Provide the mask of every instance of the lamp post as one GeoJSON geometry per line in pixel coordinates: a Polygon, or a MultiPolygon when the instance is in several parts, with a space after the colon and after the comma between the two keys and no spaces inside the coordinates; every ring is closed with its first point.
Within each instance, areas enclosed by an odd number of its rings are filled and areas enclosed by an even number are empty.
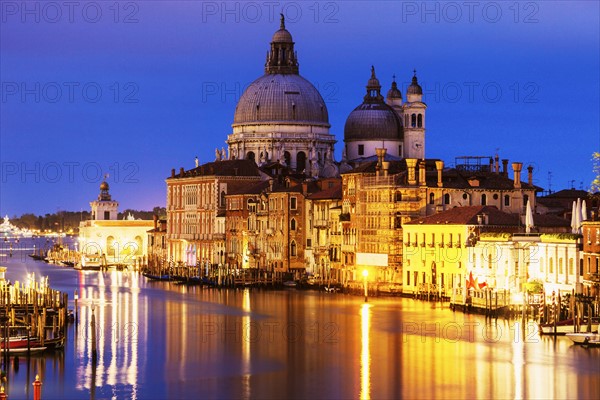
{"type": "Polygon", "coordinates": [[[365,303],[368,302],[368,289],[367,284],[368,270],[364,269],[362,273],[363,275],[363,281],[364,291],[365,303]]]}

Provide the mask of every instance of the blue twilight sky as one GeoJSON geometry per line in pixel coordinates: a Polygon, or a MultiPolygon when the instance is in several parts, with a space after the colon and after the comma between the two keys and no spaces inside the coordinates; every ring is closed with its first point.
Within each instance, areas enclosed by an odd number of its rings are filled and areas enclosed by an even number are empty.
{"type": "Polygon", "coordinates": [[[337,137],[336,160],[341,158],[345,118],[362,100],[372,64],[386,93],[395,74],[404,94],[415,67],[427,102],[426,157],[444,159],[450,167],[458,155],[495,155],[535,166],[535,183],[548,190],[550,173],[553,191],[573,186],[587,189],[593,178],[591,153],[600,149],[600,59],[599,1],[454,2],[390,1],[257,2],[187,1],[91,1],[61,2],[0,0],[0,156],[1,166],[0,213],[11,215],[87,209],[97,193],[102,175],[108,173],[112,196],[121,203],[121,208],[149,209],[165,203],[165,179],[173,168],[193,168],[195,155],[203,162],[213,161],[215,147],[222,148],[231,128],[236,103],[245,86],[263,74],[265,57],[272,34],[279,28],[279,11],[286,15],[286,24],[296,43],[301,74],[319,88],[328,106],[332,133],[337,137]]]}

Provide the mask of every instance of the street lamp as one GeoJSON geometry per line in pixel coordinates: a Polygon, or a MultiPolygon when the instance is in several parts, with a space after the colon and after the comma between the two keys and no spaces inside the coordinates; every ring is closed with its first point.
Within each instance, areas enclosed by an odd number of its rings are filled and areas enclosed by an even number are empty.
{"type": "Polygon", "coordinates": [[[368,291],[367,284],[368,270],[364,269],[362,273],[363,277],[363,281],[364,291],[365,302],[368,302],[368,291]]]}

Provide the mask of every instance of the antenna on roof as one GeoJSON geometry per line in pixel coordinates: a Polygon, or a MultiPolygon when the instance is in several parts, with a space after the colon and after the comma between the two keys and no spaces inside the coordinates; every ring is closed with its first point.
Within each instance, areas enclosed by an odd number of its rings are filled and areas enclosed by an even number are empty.
{"type": "Polygon", "coordinates": [[[548,171],[548,193],[551,194],[552,192],[552,172],[550,171],[548,171]]]}

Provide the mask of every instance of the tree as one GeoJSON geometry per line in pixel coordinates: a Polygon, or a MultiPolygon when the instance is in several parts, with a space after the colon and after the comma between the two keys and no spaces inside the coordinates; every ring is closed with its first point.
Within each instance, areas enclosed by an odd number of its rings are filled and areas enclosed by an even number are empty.
{"type": "Polygon", "coordinates": [[[600,152],[595,152],[592,154],[593,170],[595,177],[591,184],[590,191],[592,194],[600,192],[600,152]]]}

